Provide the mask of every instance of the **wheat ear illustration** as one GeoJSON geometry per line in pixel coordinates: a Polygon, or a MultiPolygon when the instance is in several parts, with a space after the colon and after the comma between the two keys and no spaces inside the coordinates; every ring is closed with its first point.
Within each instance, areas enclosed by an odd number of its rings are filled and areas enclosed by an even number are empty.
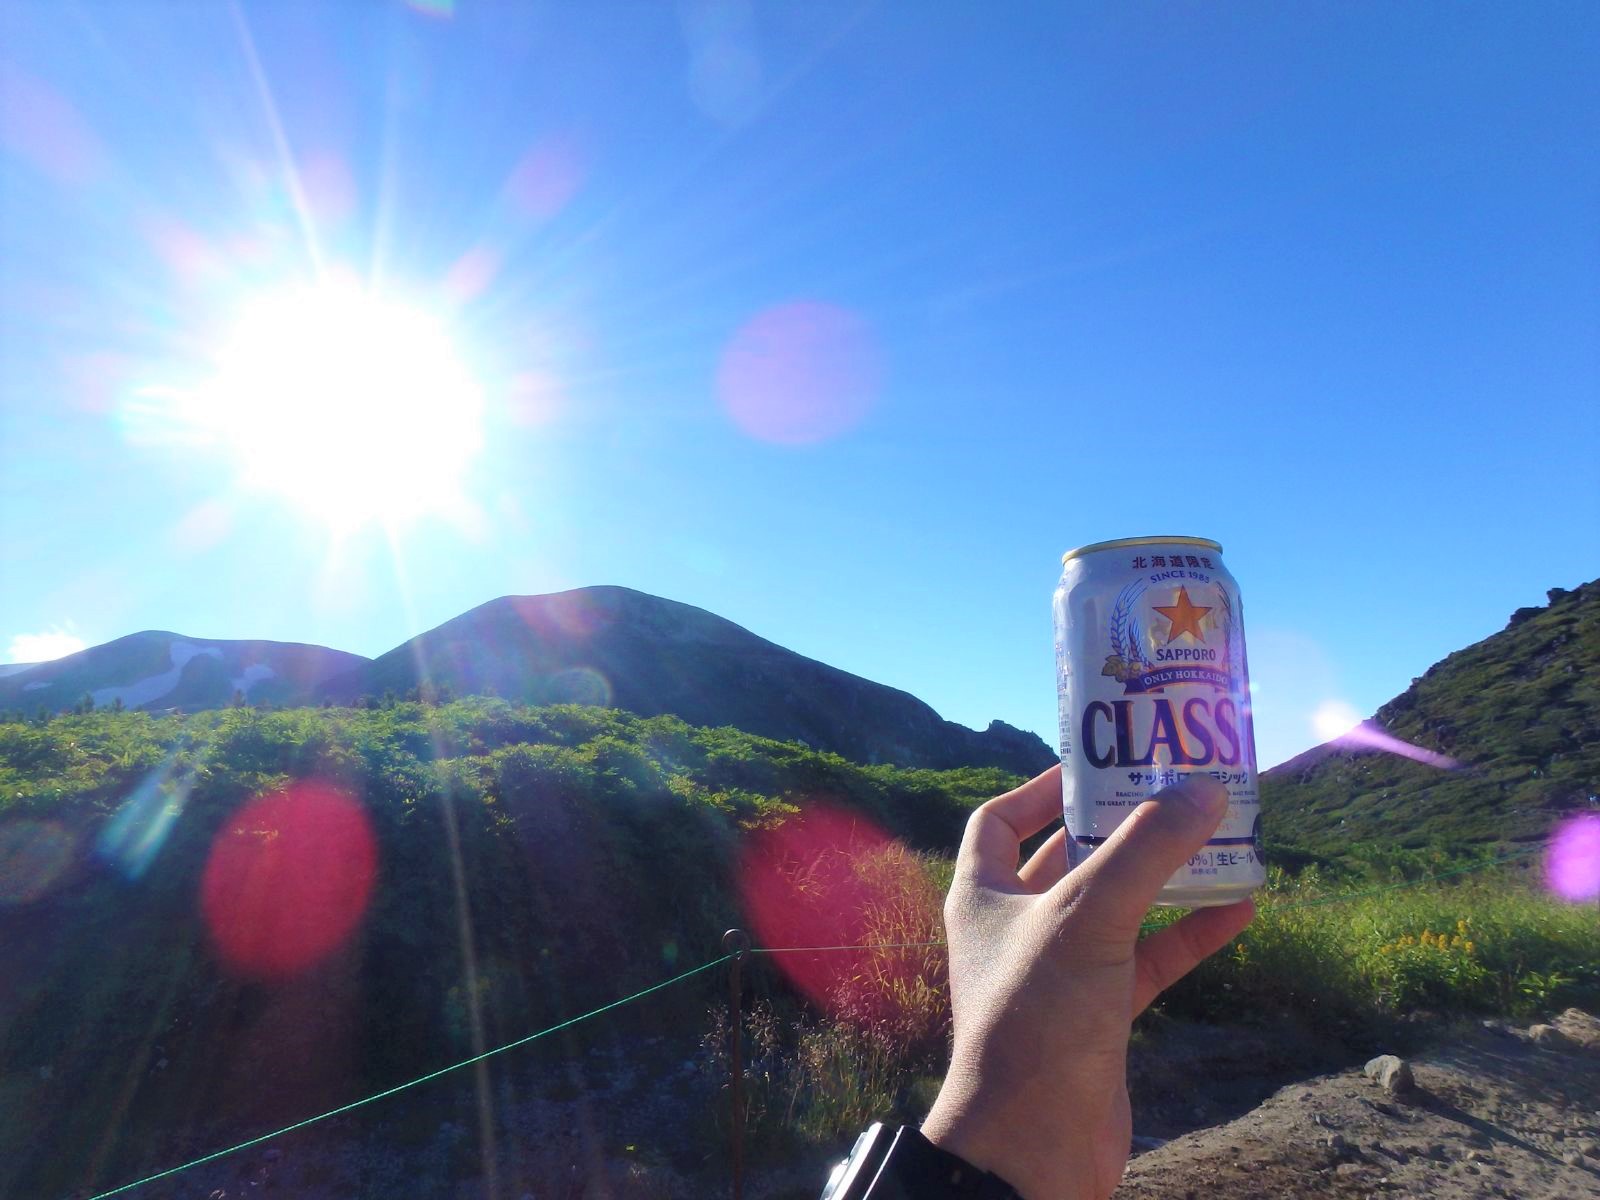
{"type": "Polygon", "coordinates": [[[1126,661],[1146,663],[1139,642],[1141,636],[1136,619],[1133,615],[1133,606],[1144,590],[1142,582],[1129,585],[1122,590],[1113,609],[1110,626],[1111,641],[1113,653],[1126,661]]]}
{"type": "Polygon", "coordinates": [[[1233,670],[1232,643],[1232,637],[1234,621],[1231,602],[1226,588],[1218,586],[1218,593],[1223,616],[1222,625],[1222,631],[1224,636],[1223,649],[1223,660],[1228,666],[1229,672],[1233,670]]]}
{"type": "Polygon", "coordinates": [[[1153,665],[1144,654],[1143,648],[1145,644],[1141,627],[1136,616],[1130,615],[1129,622],[1130,633],[1129,640],[1130,661],[1136,662],[1143,669],[1151,669],[1153,665]]]}

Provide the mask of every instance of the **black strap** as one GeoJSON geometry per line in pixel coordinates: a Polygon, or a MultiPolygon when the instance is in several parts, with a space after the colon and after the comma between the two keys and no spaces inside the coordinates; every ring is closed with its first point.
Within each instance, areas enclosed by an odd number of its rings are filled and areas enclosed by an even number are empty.
{"type": "Polygon", "coordinates": [[[958,1156],[931,1143],[914,1127],[904,1126],[892,1132],[876,1124],[858,1139],[856,1150],[842,1167],[847,1174],[835,1180],[838,1190],[827,1194],[831,1200],[1021,1200],[1017,1192],[1001,1178],[971,1165],[958,1156]]]}

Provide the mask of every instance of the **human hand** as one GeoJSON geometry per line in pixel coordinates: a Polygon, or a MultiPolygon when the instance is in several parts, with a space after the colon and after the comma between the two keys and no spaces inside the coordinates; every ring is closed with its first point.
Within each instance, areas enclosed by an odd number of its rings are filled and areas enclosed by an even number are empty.
{"type": "Polygon", "coordinates": [[[952,1065],[922,1130],[929,1140],[1005,1180],[1028,1200],[1105,1200],[1119,1183],[1128,1158],[1132,1129],[1125,1063],[1132,1021],[1159,993],[1237,935],[1254,916],[1251,901],[1197,911],[1140,941],[1145,913],[1168,878],[1210,838],[1228,808],[1226,788],[1206,776],[1196,776],[1140,805],[1090,858],[1069,873],[1063,829],[1018,869],[1020,842],[1048,825],[1062,810],[1059,766],[978,808],[968,823],[945,906],[954,1030],[952,1065]]]}

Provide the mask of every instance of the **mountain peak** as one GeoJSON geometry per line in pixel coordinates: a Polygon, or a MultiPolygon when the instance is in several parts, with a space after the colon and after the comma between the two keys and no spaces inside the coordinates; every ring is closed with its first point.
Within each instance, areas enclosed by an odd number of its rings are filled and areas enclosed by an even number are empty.
{"type": "Polygon", "coordinates": [[[1263,775],[1263,799],[1267,819],[1279,840],[1333,853],[1361,840],[1406,846],[1523,841],[1543,837],[1559,814],[1589,806],[1600,771],[1600,581],[1550,590],[1546,606],[1517,609],[1504,629],[1435,663],[1351,736],[1317,746],[1263,775]],[[1397,742],[1420,751],[1414,759],[1383,750],[1397,742]]]}
{"type": "Polygon", "coordinates": [[[798,741],[860,761],[929,767],[998,766],[1024,775],[1047,767],[1056,757],[1039,737],[1006,727],[981,733],[947,721],[916,697],[795,653],[705,609],[612,584],[538,595],[507,595],[484,603],[325,685],[321,695],[348,704],[364,695],[405,694],[426,685],[459,694],[492,693],[518,702],[607,704],[645,715],[669,713],[696,725],[730,725],[765,736],[798,741]]]}

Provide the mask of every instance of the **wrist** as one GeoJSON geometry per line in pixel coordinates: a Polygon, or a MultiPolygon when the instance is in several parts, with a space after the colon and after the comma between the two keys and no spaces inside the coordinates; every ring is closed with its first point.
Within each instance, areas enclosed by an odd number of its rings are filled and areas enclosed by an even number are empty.
{"type": "Polygon", "coordinates": [[[1096,1200],[1095,1185],[1087,1166],[1090,1147],[1073,1148],[1065,1138],[1050,1138],[1048,1122],[1042,1122],[1039,1112],[1011,1111],[1006,1104],[987,1101],[977,1089],[964,1086],[954,1078],[947,1079],[920,1130],[929,1142],[1006,1181],[1025,1200],[1096,1200]]]}

